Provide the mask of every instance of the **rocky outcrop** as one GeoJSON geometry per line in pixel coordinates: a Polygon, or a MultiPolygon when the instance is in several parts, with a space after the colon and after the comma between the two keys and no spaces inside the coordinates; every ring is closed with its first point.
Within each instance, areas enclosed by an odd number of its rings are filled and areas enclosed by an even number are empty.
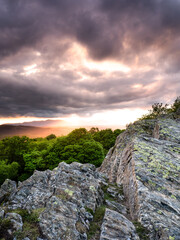
{"type": "Polygon", "coordinates": [[[158,121],[152,120],[146,120],[134,123],[135,124],[129,126],[127,130],[117,138],[116,145],[109,152],[99,171],[105,173],[111,182],[115,182],[118,184],[122,184],[125,196],[130,213],[132,219],[140,221],[143,226],[149,229],[149,239],[154,240],[159,239],[164,240],[169,239],[180,240],[180,180],[180,124],[179,120],[166,119],[162,119],[158,121]]]}
{"type": "Polygon", "coordinates": [[[111,240],[180,240],[180,193],[179,189],[180,183],[180,121],[173,119],[164,118],[160,120],[147,120],[136,122],[130,125],[125,132],[118,136],[115,146],[108,153],[101,167],[97,170],[92,164],[87,164],[73,163],[69,165],[65,163],[60,163],[58,167],[51,171],[47,170],[43,172],[35,171],[31,177],[23,182],[16,183],[9,180],[5,181],[0,190],[0,239],[17,240],[111,240]]]}
{"type": "Polygon", "coordinates": [[[102,173],[98,172],[94,166],[90,164],[83,165],[79,163],[73,163],[69,165],[62,162],[57,168],[52,171],[48,170],[43,172],[35,171],[30,178],[16,186],[15,182],[8,180],[5,181],[1,188],[1,195],[4,200],[0,209],[1,224],[0,225],[0,236],[6,239],[21,240],[19,239],[42,240],[73,240],[126,239],[138,240],[139,238],[136,232],[136,227],[125,217],[129,217],[128,211],[125,205],[124,195],[122,195],[122,189],[115,184],[109,184],[106,177],[102,173]],[[6,226],[7,232],[2,231],[1,226],[6,226]],[[10,224],[8,228],[7,223],[10,224]],[[29,229],[34,229],[33,231],[29,229]]]}
{"type": "MultiPolygon", "coordinates": [[[[18,209],[24,209],[31,213],[35,210],[39,210],[38,223],[41,232],[45,239],[74,239],[72,240],[81,239],[87,239],[86,233],[89,227],[89,224],[93,217],[92,214],[87,211],[87,209],[91,209],[92,213],[103,202],[103,192],[101,189],[104,183],[105,179],[101,177],[101,174],[95,171],[95,166],[88,164],[83,165],[78,163],[73,163],[70,165],[64,163],[60,163],[58,168],[57,168],[52,171],[48,170],[43,172],[36,171],[29,179],[19,184],[19,186],[11,192],[7,203],[6,201],[3,205],[6,212],[12,212],[18,209]]],[[[5,215],[8,217],[11,215],[17,216],[16,213],[9,213],[5,215]]],[[[8,180],[2,185],[2,189],[4,189],[4,185],[7,185],[8,180]]]]}

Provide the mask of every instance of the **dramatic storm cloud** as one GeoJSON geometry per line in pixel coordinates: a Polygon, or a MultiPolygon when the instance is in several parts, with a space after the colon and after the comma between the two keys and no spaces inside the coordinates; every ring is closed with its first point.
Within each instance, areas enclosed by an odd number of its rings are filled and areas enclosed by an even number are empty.
{"type": "Polygon", "coordinates": [[[75,114],[82,116],[108,110],[114,110],[126,108],[148,108],[153,102],[161,101],[172,102],[180,93],[180,0],[174,0],[80,0],[15,0],[0,0],[0,114],[1,118],[21,116],[48,117],[60,117],[75,114]]]}

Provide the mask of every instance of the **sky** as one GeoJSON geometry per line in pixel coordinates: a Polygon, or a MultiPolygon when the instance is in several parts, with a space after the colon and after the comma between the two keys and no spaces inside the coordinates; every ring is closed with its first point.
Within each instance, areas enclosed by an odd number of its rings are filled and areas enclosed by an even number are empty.
{"type": "Polygon", "coordinates": [[[154,102],[172,103],[180,93],[180,0],[70,0],[0,0],[0,124],[14,122],[19,122],[50,119],[61,119],[71,125],[124,125],[135,120],[147,111],[154,102]]]}

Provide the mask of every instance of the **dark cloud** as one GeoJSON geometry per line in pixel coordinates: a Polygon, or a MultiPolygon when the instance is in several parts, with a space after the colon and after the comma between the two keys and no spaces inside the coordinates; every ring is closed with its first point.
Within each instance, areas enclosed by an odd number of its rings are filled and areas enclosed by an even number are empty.
{"type": "Polygon", "coordinates": [[[15,3],[12,1],[1,0],[0,21],[0,49],[1,57],[12,54],[25,46],[33,47],[41,41],[43,37],[54,34],[58,37],[71,37],[76,39],[86,47],[92,57],[97,59],[112,58],[116,58],[121,59],[130,57],[133,58],[133,54],[139,53],[139,51],[144,51],[151,47],[157,47],[162,50],[173,44],[179,35],[180,31],[180,2],[177,0],[154,0],[150,1],[142,0],[101,0],[87,1],[79,0],[75,1],[71,0],[48,1],[44,0],[38,1],[26,1],[19,0],[15,3]]]}
{"type": "Polygon", "coordinates": [[[30,0],[0,0],[0,69],[5,69],[5,73],[0,71],[0,116],[11,116],[20,115],[48,117],[74,113],[82,113],[88,111],[103,109],[109,109],[129,106],[133,107],[144,102],[149,103],[150,98],[162,100],[157,94],[161,96],[179,92],[178,81],[180,62],[180,0],[174,0],[75,0],[30,0]],[[133,70],[130,74],[118,71],[111,72],[111,76],[102,70],[91,70],[81,65],[78,69],[73,66],[71,49],[74,42],[84,47],[92,61],[113,60],[131,66],[137,66],[137,71],[133,70]],[[41,72],[36,73],[35,77],[22,75],[24,67],[30,65],[36,61],[41,72]],[[61,69],[59,65],[64,63],[72,63],[70,68],[61,69]],[[142,85],[140,89],[132,87],[138,84],[142,85]],[[41,57],[36,56],[36,52],[41,52],[41,57]],[[143,69],[147,65],[151,70],[143,69]],[[160,75],[165,79],[159,80],[160,75]],[[80,81],[83,74],[84,80],[80,81]]]}
{"type": "Polygon", "coordinates": [[[161,99],[160,96],[164,94],[172,94],[176,88],[176,92],[180,91],[178,79],[174,79],[174,83],[173,87],[168,87],[168,82],[171,80],[167,78],[160,82],[156,83],[155,79],[147,81],[141,81],[145,78],[149,79],[148,73],[140,75],[138,74],[134,74],[135,79],[131,77],[125,80],[124,76],[117,78],[117,76],[109,78],[105,75],[97,80],[97,78],[91,78],[90,82],[74,82],[73,78],[77,79],[73,74],[69,72],[63,75],[63,79],[58,81],[54,78],[48,83],[50,75],[46,75],[47,79],[43,79],[43,82],[32,79],[28,81],[23,81],[23,78],[14,79],[0,78],[0,117],[17,116],[57,117],[74,113],[83,114],[87,112],[92,112],[101,110],[114,109],[128,107],[137,107],[137,103],[142,106],[151,99],[161,99]],[[132,84],[141,84],[144,85],[140,88],[134,88],[132,84]],[[155,88],[151,88],[150,84],[156,84],[155,88]]]}

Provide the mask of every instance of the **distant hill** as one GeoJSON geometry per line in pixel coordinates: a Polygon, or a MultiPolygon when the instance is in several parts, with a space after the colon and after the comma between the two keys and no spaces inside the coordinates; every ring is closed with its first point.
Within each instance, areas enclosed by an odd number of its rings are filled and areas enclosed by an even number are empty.
{"type": "Polygon", "coordinates": [[[0,125],[0,139],[2,139],[6,137],[17,136],[27,136],[31,138],[41,137],[45,137],[52,133],[58,136],[66,135],[74,129],[75,127],[36,127],[32,126],[16,125],[12,125],[6,124],[8,125],[0,125]]]}
{"type": "Polygon", "coordinates": [[[15,123],[5,124],[3,125],[19,126],[26,126],[30,127],[28,126],[35,127],[47,127],[45,128],[54,127],[61,127],[65,125],[65,121],[61,120],[53,120],[47,119],[49,120],[33,121],[21,123],[15,123]]]}

